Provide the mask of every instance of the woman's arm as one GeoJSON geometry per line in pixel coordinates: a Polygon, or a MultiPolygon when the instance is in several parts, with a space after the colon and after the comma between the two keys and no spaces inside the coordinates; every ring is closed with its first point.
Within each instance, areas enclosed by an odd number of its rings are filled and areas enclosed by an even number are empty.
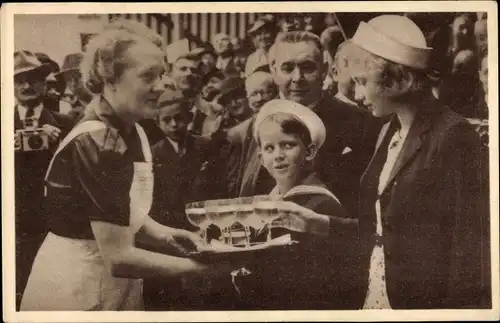
{"type": "MultiPolygon", "coordinates": [[[[187,258],[182,258],[165,255],[137,248],[134,245],[135,236],[127,227],[100,221],[92,221],[91,224],[94,235],[100,251],[113,276],[117,277],[132,278],[170,278],[180,276],[187,276],[194,275],[209,274],[209,268],[204,265],[187,258]]],[[[213,267],[210,268],[210,274],[229,273],[230,269],[222,266],[217,269],[213,267]]]]}
{"type": "Polygon", "coordinates": [[[135,239],[139,241],[143,244],[149,247],[156,252],[178,256],[187,256],[190,251],[196,250],[198,246],[203,245],[204,243],[200,236],[186,230],[176,229],[162,225],[150,217],[149,216],[141,229],[136,235],[135,239]]]}
{"type": "Polygon", "coordinates": [[[319,214],[312,210],[292,202],[287,202],[277,201],[277,208],[285,211],[282,216],[273,222],[273,227],[283,227],[292,231],[307,233],[318,236],[327,237],[332,233],[346,231],[357,231],[357,227],[358,223],[357,219],[345,218],[346,217],[319,214]]]}

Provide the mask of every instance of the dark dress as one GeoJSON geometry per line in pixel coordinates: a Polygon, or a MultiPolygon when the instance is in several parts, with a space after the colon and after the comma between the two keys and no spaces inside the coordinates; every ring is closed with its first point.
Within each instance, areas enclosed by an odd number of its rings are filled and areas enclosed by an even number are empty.
{"type": "Polygon", "coordinates": [[[93,126],[81,125],[83,132],[79,132],[61,148],[54,159],[46,177],[46,211],[49,232],[38,252],[20,309],[31,310],[112,310],[140,309],[142,305],[142,280],[117,278],[112,276],[107,270],[94,237],[91,225],[92,221],[104,222],[126,227],[135,235],[147,218],[147,211],[151,206],[148,197],[152,188],[152,173],[146,166],[151,167],[150,153],[146,135],[138,126],[126,127],[104,99],[97,98],[89,104],[81,122],[94,121],[93,126]],[[40,293],[40,289],[44,289],[44,293],[40,293]]]}

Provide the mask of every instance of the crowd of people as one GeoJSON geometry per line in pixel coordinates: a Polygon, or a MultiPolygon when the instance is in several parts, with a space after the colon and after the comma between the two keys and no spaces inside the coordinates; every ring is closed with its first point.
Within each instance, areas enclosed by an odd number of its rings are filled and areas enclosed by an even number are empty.
{"type": "Polygon", "coordinates": [[[259,18],[247,33],[253,44],[222,34],[215,35],[213,44],[176,42],[166,51],[162,38],[138,22],[117,19],[90,40],[84,52],[67,54],[61,67],[46,55],[25,50],[14,52],[16,216],[16,282],[17,306],[22,310],[200,310],[259,309],[487,308],[491,306],[489,260],[489,173],[487,139],[488,100],[487,17],[481,13],[438,14],[378,14],[358,24],[353,33],[332,13],[320,24],[310,15],[293,15],[287,21],[268,14],[259,18]],[[187,202],[269,194],[283,200],[297,186],[306,187],[286,219],[278,218],[272,228],[291,232],[301,245],[298,251],[259,261],[247,284],[252,292],[244,297],[236,295],[229,273],[235,266],[228,263],[203,263],[185,256],[205,244],[184,214],[187,202]]]}

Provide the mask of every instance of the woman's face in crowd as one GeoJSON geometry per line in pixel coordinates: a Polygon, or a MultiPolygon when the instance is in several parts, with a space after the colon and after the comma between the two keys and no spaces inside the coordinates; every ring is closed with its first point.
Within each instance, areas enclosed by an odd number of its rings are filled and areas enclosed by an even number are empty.
{"type": "Polygon", "coordinates": [[[306,106],[315,102],[321,97],[323,81],[325,77],[325,66],[323,66],[323,53],[312,42],[301,42],[297,43],[280,43],[276,50],[275,63],[273,67],[273,72],[276,83],[286,99],[294,101],[306,106]]]}
{"type": "Polygon", "coordinates": [[[380,83],[381,74],[380,73],[364,70],[361,66],[357,66],[349,69],[355,84],[354,90],[355,92],[355,100],[367,108],[374,116],[379,117],[387,116],[395,112],[390,97],[383,94],[380,83]]]}
{"type": "Polygon", "coordinates": [[[200,78],[200,66],[198,61],[184,58],[179,58],[174,64],[172,73],[172,77],[178,87],[181,91],[190,90],[195,90],[199,86],[200,78]]]}
{"type": "Polygon", "coordinates": [[[157,102],[164,89],[162,78],[165,71],[164,54],[160,49],[150,42],[145,41],[134,44],[126,51],[124,59],[126,65],[125,69],[114,85],[114,102],[121,107],[126,107],[128,114],[140,119],[143,118],[151,118],[155,116],[157,111],[157,102]]]}
{"type": "Polygon", "coordinates": [[[268,121],[261,125],[259,132],[260,148],[260,152],[261,160],[263,165],[277,182],[279,184],[284,182],[289,183],[295,183],[299,177],[300,173],[306,162],[307,155],[307,149],[302,141],[297,135],[285,134],[282,130],[280,125],[273,121],[268,121]]]}

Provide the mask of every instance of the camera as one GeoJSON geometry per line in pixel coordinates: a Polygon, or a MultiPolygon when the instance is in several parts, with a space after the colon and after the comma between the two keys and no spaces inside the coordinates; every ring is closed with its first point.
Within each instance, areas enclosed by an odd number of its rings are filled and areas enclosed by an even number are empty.
{"type": "Polygon", "coordinates": [[[26,152],[31,151],[41,151],[49,149],[49,139],[47,135],[42,128],[37,128],[33,129],[27,129],[17,130],[15,136],[15,151],[22,151],[26,152]]]}

